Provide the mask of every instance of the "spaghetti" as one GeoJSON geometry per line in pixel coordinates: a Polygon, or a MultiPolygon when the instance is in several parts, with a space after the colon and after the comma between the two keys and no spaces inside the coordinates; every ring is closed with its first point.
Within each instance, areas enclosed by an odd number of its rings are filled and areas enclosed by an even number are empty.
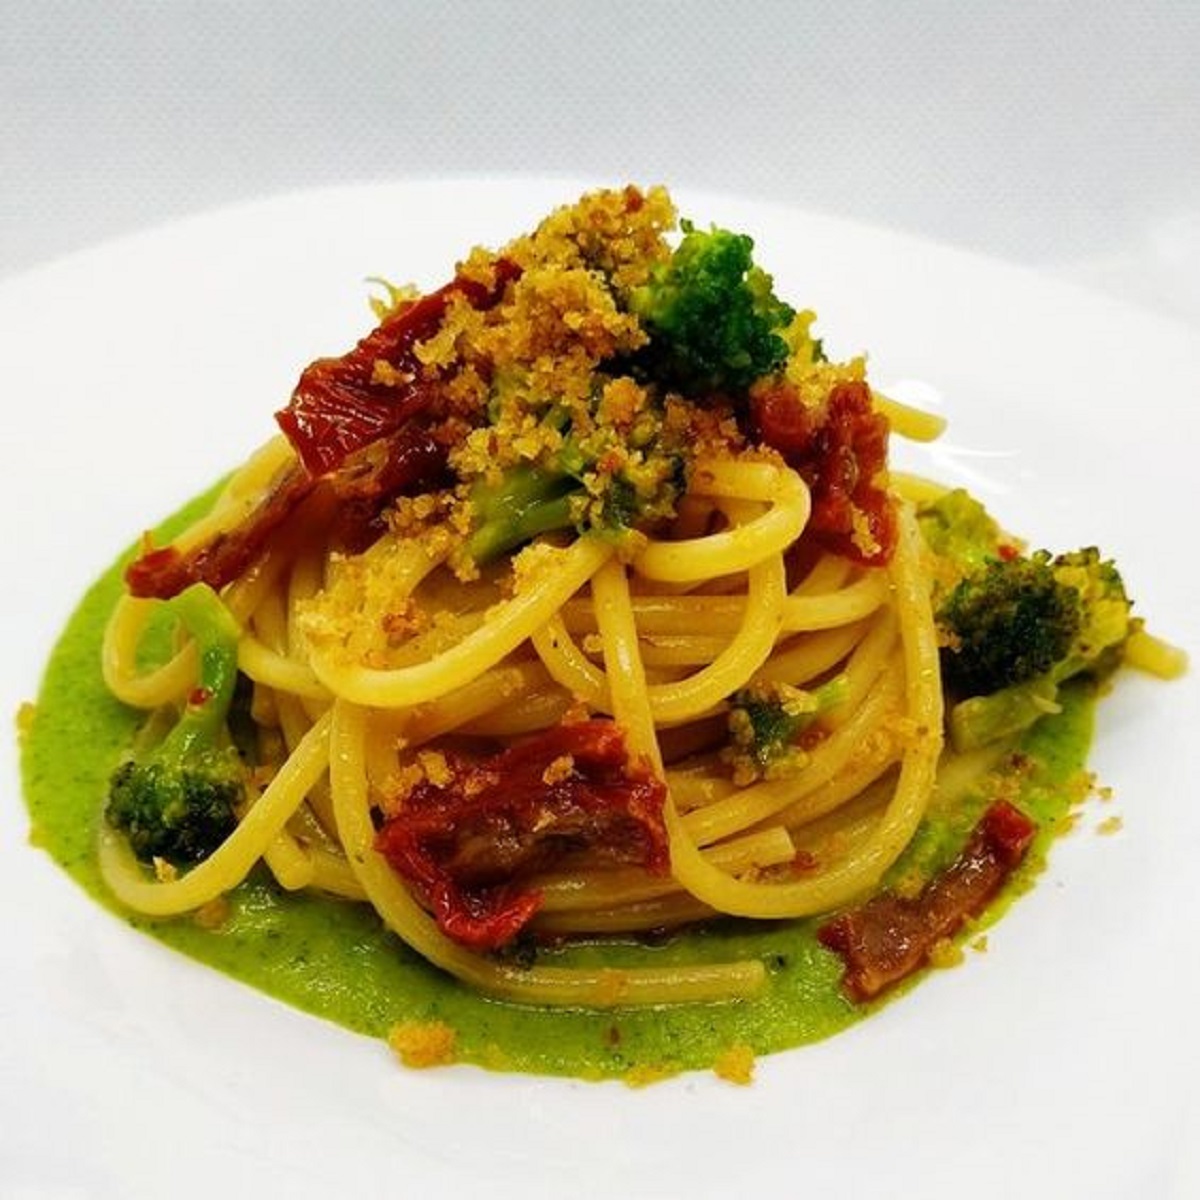
{"type": "MultiPolygon", "coordinates": [[[[586,196],[498,254],[473,252],[449,286],[422,298],[393,290],[376,329],[348,354],[307,368],[273,438],[231,477],[211,511],[168,547],[144,547],[104,635],[103,678],[119,700],[156,714],[203,709],[206,645],[183,620],[170,650],[146,668],[147,644],[185,588],[203,588],[235,627],[241,785],[233,829],[197,863],[137,858],[119,820],[103,822],[98,861],[110,889],[128,907],[159,918],[187,913],[234,889],[263,861],[283,890],[311,889],[369,905],[416,952],[480,993],[531,1004],[597,1007],[724,1000],[759,994],[769,981],[759,958],[663,967],[558,967],[528,961],[539,940],[659,932],[724,915],[776,922],[836,911],[872,894],[911,842],[935,794],[945,729],[935,586],[916,510],[938,490],[887,475],[887,432],[936,437],[939,423],[870,391],[861,360],[831,364],[808,332],[812,317],[777,302],[742,239],[690,229],[676,251],[665,236],[675,218],[665,192],[628,189],[586,196]],[[731,254],[736,261],[716,309],[694,290],[731,254]],[[761,733],[762,713],[786,722],[785,737],[761,733]]],[[[1162,646],[1138,632],[1142,660],[1162,659],[1162,646]]]]}

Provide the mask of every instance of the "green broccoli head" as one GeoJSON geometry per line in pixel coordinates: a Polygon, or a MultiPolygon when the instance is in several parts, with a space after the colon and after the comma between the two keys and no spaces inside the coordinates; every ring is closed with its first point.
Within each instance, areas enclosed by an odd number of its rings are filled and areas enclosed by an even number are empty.
{"type": "Polygon", "coordinates": [[[736,782],[749,783],[756,779],[784,777],[803,767],[807,757],[797,743],[800,737],[820,716],[846,698],[848,684],[845,677],[839,675],[814,689],[806,690],[782,683],[754,683],[733,694],[728,720],[729,740],[724,757],[732,765],[736,782]]]}
{"type": "Polygon", "coordinates": [[[959,581],[946,598],[937,615],[944,642],[941,655],[943,678],[949,687],[961,695],[985,695],[1050,672],[1070,651],[1079,632],[1083,614],[1078,591],[1059,581],[1048,554],[1040,553],[1028,558],[994,559],[959,581]]]}
{"type": "Polygon", "coordinates": [[[244,793],[242,762],[229,740],[226,721],[236,688],[238,625],[217,595],[205,585],[195,584],[166,603],[193,635],[199,664],[197,681],[173,726],[153,748],[121,764],[111,777],[105,815],[109,825],[125,834],[136,856],[147,863],[158,857],[180,866],[206,859],[234,829],[244,793]]]}
{"type": "Polygon", "coordinates": [[[188,767],[156,760],[144,763],[128,761],[120,765],[111,779],[106,817],[113,827],[124,832],[135,855],[147,863],[159,857],[176,865],[192,864],[208,857],[232,832],[237,823],[236,812],[243,795],[238,765],[198,761],[188,767]]]}
{"type": "Polygon", "coordinates": [[[777,369],[787,359],[788,347],[780,332],[794,319],[794,310],[774,295],[772,278],[752,262],[753,239],[714,227],[706,233],[683,221],[684,238],[670,258],[658,268],[647,283],[631,292],[630,309],[639,317],[650,339],[638,362],[651,377],[686,394],[744,391],[757,379],[777,369]]]}
{"type": "Polygon", "coordinates": [[[1119,665],[1127,639],[1132,631],[1132,603],[1127,594],[1123,580],[1114,562],[1103,558],[1095,546],[1057,556],[1053,561],[1054,577],[1062,585],[1073,589],[1078,595],[1082,613],[1079,629],[1058,675],[1060,679],[1082,672],[1098,676],[1108,674],[1119,665]]]}
{"type": "Polygon", "coordinates": [[[950,708],[949,724],[952,744],[961,752],[1023,732],[1043,715],[1057,711],[1059,684],[1078,675],[1101,677],[1118,667],[1133,624],[1130,603],[1118,570],[1093,547],[1051,558],[1046,552],[992,564],[960,581],[938,613],[938,621],[948,645],[942,653],[943,672],[948,683],[966,696],[950,708]]]}

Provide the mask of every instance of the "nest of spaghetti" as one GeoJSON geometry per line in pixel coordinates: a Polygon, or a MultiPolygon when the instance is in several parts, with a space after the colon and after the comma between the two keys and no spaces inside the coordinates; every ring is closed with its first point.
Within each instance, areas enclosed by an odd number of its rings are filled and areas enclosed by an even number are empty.
{"type": "MultiPolygon", "coordinates": [[[[131,908],[162,917],[200,908],[234,888],[261,859],[284,889],[308,888],[373,905],[389,928],[431,962],[487,995],[542,1005],[609,1006],[731,999],[761,991],[768,971],[760,960],[622,969],[539,965],[540,942],[664,932],[725,916],[779,921],[839,912],[870,897],[917,831],[935,788],[945,729],[935,577],[913,504],[937,496],[888,474],[889,436],[936,437],[941,423],[873,391],[862,358],[833,363],[812,333],[813,314],[780,301],[747,236],[678,223],[667,192],[632,188],[589,194],[498,251],[473,250],[436,292],[384,285],[375,327],[345,354],[312,362],[276,419],[281,431],[232,476],[209,513],[169,546],[142,545],[106,634],[103,669],[114,695],[153,714],[107,800],[99,857],[108,885],[131,908]],[[144,668],[148,631],[175,630],[171,652],[144,668]]],[[[996,887],[1032,832],[1001,814],[969,844],[996,887]]],[[[917,922],[936,937],[987,899],[970,886],[917,922]]],[[[854,942],[875,936],[842,916],[825,939],[853,965],[854,942]]],[[[883,987],[907,969],[891,945],[871,963],[883,987]]]]}

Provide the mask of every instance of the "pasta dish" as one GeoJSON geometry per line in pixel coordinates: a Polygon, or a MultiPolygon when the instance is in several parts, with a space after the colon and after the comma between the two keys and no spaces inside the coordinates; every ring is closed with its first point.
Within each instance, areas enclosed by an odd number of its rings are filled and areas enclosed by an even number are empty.
{"type": "Polygon", "coordinates": [[[97,862],[108,889],[126,908],[155,919],[209,912],[264,866],[275,888],[369,907],[400,942],[477,994],[522,1005],[593,1009],[748,1001],[771,990],[773,963],[762,955],[622,961],[622,946],[679,937],[730,919],[779,925],[810,920],[848,1006],[867,1004],[925,967],[998,897],[1037,839],[1054,831],[1021,801],[1019,749],[1034,728],[1124,661],[1170,677],[1184,661],[1133,617],[1118,570],[1095,549],[1033,553],[965,493],[889,469],[889,438],[934,439],[942,423],[875,390],[862,358],[832,362],[814,331],[814,315],[779,299],[747,236],[681,222],[665,189],[626,188],[585,195],[498,251],[474,249],[432,293],[383,283],[375,327],[345,354],[313,361],[276,417],[279,431],[228,478],[209,509],[169,542],[140,545],[103,637],[103,678],[111,694],[146,717],[99,803],[97,862]],[[559,962],[554,947],[608,945],[602,958],[559,962]]]}

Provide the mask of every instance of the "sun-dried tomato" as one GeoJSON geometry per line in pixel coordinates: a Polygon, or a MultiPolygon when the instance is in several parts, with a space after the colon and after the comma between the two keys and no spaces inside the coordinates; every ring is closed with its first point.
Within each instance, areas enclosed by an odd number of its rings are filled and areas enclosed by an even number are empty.
{"type": "Polygon", "coordinates": [[[655,874],[666,871],[669,860],[663,816],[665,785],[646,767],[629,764],[623,731],[610,721],[594,719],[561,725],[478,762],[446,755],[446,771],[434,782],[426,776],[404,796],[398,811],[383,822],[376,835],[376,849],[425,898],[446,935],[475,950],[493,950],[511,941],[536,912],[542,900],[530,878],[586,854],[589,863],[639,864],[655,874]]]}
{"type": "Polygon", "coordinates": [[[800,473],[812,491],[813,508],[809,527],[825,549],[871,567],[889,562],[898,536],[895,507],[886,485],[887,454],[889,427],[886,418],[875,409],[867,383],[847,380],[834,386],[823,409],[808,408],[791,385],[784,383],[754,391],[751,397],[751,414],[758,438],[781,454],[787,463],[800,473]]]}

